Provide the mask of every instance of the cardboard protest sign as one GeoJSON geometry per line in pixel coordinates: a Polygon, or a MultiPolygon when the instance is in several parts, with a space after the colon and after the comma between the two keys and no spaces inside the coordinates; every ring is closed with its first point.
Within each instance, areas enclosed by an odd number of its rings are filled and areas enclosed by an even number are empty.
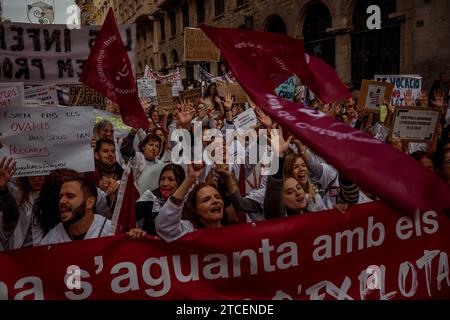
{"type": "Polygon", "coordinates": [[[182,91],[180,94],[180,99],[189,101],[195,103],[197,103],[199,99],[201,96],[201,88],[199,87],[200,88],[195,88],[182,91]]]}
{"type": "Polygon", "coordinates": [[[200,29],[196,28],[185,28],[184,37],[184,61],[207,61],[216,62],[220,61],[220,51],[214,44],[200,29]]]}
{"type": "Polygon", "coordinates": [[[81,172],[94,171],[94,159],[91,144],[91,136],[93,125],[93,117],[92,108],[86,107],[75,108],[65,107],[38,107],[34,108],[22,107],[20,108],[9,108],[0,113],[0,125],[1,139],[0,158],[11,157],[17,162],[15,177],[45,175],[54,169],[69,168],[81,172]]]}
{"type": "Polygon", "coordinates": [[[219,96],[224,97],[226,93],[230,93],[233,97],[234,99],[234,103],[243,103],[247,102],[247,96],[245,92],[239,83],[229,83],[222,81],[217,81],[215,83],[217,87],[217,92],[219,96]]]}
{"type": "Polygon", "coordinates": [[[394,85],[394,89],[392,95],[391,104],[395,106],[405,106],[406,103],[405,96],[407,90],[412,90],[412,96],[414,102],[420,100],[420,97],[422,85],[422,77],[418,75],[375,75],[374,77],[376,81],[386,82],[394,85]]]}
{"type": "Polygon", "coordinates": [[[370,112],[380,113],[381,107],[384,100],[389,102],[391,98],[394,87],[394,85],[390,83],[380,82],[367,80],[363,80],[361,85],[360,96],[358,100],[358,109],[361,110],[365,108],[370,112]]]}
{"type": "Polygon", "coordinates": [[[278,96],[287,100],[293,101],[294,99],[296,86],[297,82],[297,78],[296,76],[292,76],[284,82],[278,86],[275,90],[275,92],[278,96]]]}
{"type": "MultiPolygon", "coordinates": [[[[92,46],[102,26],[84,26],[79,29],[69,29],[67,25],[16,23],[5,22],[0,24],[0,47],[0,62],[3,66],[4,71],[0,73],[0,81],[22,81],[26,85],[61,84],[70,84],[79,83],[78,79],[84,62],[88,57],[92,46]]],[[[134,70],[136,58],[136,26],[131,23],[118,26],[121,36],[134,70]]]]}
{"type": "Polygon", "coordinates": [[[87,106],[104,107],[106,104],[106,98],[98,92],[87,86],[84,85],[80,86],[71,86],[69,90],[69,106],[87,106]]]}
{"type": "Polygon", "coordinates": [[[236,129],[245,129],[243,130],[255,128],[258,124],[258,121],[255,113],[253,109],[251,108],[250,108],[245,111],[237,115],[233,121],[234,124],[236,129]]]}
{"type": "Polygon", "coordinates": [[[431,142],[436,136],[441,112],[439,110],[435,110],[424,108],[397,107],[394,114],[393,127],[391,134],[395,135],[404,141],[413,142],[431,142]]]}
{"type": "Polygon", "coordinates": [[[137,84],[139,93],[139,97],[145,97],[147,98],[152,97],[156,97],[156,80],[143,78],[137,80],[137,84]]]}
{"type": "Polygon", "coordinates": [[[172,86],[169,84],[157,84],[156,87],[157,98],[157,102],[159,110],[161,110],[161,108],[166,107],[170,113],[172,111],[175,105],[172,94],[172,86]]]}
{"type": "Polygon", "coordinates": [[[10,82],[8,83],[0,83],[0,109],[11,107],[24,107],[24,86],[22,82],[10,82]]]}
{"type": "Polygon", "coordinates": [[[50,85],[38,86],[28,88],[24,90],[25,94],[25,99],[28,100],[36,100],[40,101],[40,104],[45,105],[58,105],[59,103],[57,89],[55,85],[51,84],[50,85]]]}

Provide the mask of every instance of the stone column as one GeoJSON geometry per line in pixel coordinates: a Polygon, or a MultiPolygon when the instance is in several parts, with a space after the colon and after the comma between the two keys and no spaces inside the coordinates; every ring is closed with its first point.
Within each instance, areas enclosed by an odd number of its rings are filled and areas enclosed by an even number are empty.
{"type": "Polygon", "coordinates": [[[337,28],[328,28],[327,31],[329,33],[335,35],[335,60],[336,70],[340,77],[343,83],[351,83],[351,69],[352,65],[351,56],[351,44],[350,27],[339,27],[337,28]]]}

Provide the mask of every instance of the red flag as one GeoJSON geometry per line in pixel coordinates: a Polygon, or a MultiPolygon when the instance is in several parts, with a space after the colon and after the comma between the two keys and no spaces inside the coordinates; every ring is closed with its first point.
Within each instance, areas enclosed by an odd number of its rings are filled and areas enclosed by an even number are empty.
{"type": "Polygon", "coordinates": [[[340,80],[336,71],[320,59],[304,54],[304,44],[302,39],[298,39],[275,33],[268,33],[238,29],[224,28],[218,28],[214,30],[220,30],[220,37],[217,35],[210,35],[212,40],[233,43],[234,48],[239,50],[240,57],[247,63],[249,68],[259,76],[270,89],[274,89],[286,80],[296,74],[306,86],[312,90],[324,103],[329,103],[349,97],[350,95],[347,88],[340,80]]]}
{"type": "Polygon", "coordinates": [[[228,63],[239,82],[253,100],[258,105],[276,121],[300,138],[308,146],[348,178],[395,206],[400,208],[412,210],[419,209],[450,209],[450,187],[438,177],[413,159],[370,136],[366,133],[339,122],[323,113],[280,98],[273,93],[273,87],[269,87],[261,76],[261,71],[255,68],[256,63],[263,65],[260,61],[267,61],[267,66],[272,66],[272,60],[281,61],[279,69],[291,70],[295,67],[287,64],[290,57],[281,55],[275,56],[267,55],[275,45],[259,35],[257,39],[247,37],[242,37],[239,29],[234,30],[202,26],[201,28],[219,48],[223,57],[228,63]],[[235,34],[232,39],[229,34],[235,34]]]}
{"type": "Polygon", "coordinates": [[[123,43],[114,17],[113,10],[110,8],[107,16],[92,48],[88,59],[85,63],[80,77],[80,81],[101,93],[119,106],[120,112],[124,123],[134,128],[142,128],[149,131],[149,124],[147,118],[139,100],[136,83],[133,74],[132,68],[125,47],[123,43]]]}
{"type": "Polygon", "coordinates": [[[139,197],[139,193],[134,184],[134,177],[132,169],[128,167],[123,173],[117,197],[117,200],[112,219],[110,233],[116,235],[125,233],[131,229],[136,227],[135,204],[139,197]]]}

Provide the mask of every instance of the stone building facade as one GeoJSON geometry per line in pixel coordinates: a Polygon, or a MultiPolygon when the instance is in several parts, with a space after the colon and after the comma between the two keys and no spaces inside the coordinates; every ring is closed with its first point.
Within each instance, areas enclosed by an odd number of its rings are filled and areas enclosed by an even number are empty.
{"type": "MultiPolygon", "coordinates": [[[[306,51],[320,57],[336,68],[343,82],[359,86],[361,79],[370,78],[376,73],[389,74],[421,74],[424,79],[424,87],[428,87],[441,71],[450,71],[450,1],[446,0],[257,0],[94,0],[97,23],[101,24],[110,6],[114,9],[118,23],[137,23],[137,75],[141,76],[146,65],[155,70],[167,73],[180,65],[183,77],[191,81],[199,78],[199,63],[183,62],[183,45],[184,27],[195,27],[201,24],[283,33],[298,38],[304,38],[306,51]],[[381,8],[382,24],[381,30],[367,30],[366,21],[370,15],[366,13],[367,7],[374,4],[381,8]]],[[[202,64],[213,73],[217,73],[217,63],[202,64]]]]}

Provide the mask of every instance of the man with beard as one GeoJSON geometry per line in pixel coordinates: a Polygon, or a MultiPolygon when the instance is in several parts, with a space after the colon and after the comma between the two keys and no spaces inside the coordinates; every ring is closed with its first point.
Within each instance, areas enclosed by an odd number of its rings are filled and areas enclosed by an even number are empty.
{"type": "Polygon", "coordinates": [[[71,241],[104,237],[109,235],[110,221],[102,216],[95,214],[95,207],[97,196],[97,189],[92,182],[84,178],[75,178],[66,180],[62,185],[60,191],[59,210],[61,222],[48,232],[46,236],[41,240],[41,245],[53,244],[67,242],[71,241]]]}
{"type": "Polygon", "coordinates": [[[98,187],[107,194],[108,205],[109,205],[112,213],[121,178],[124,170],[116,160],[116,151],[114,142],[110,139],[105,138],[97,140],[94,153],[95,161],[95,172],[86,173],[86,178],[94,183],[98,187]]]}

